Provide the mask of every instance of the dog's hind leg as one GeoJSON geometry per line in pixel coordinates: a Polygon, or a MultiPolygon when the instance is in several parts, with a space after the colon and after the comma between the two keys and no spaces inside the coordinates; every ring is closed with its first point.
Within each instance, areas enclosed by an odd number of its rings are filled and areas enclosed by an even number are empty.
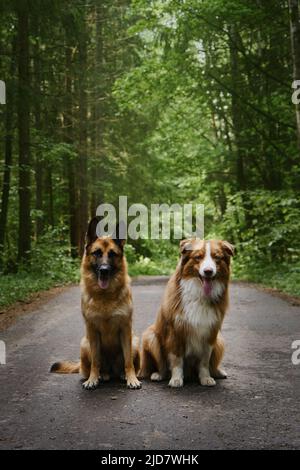
{"type": "Polygon", "coordinates": [[[223,379],[227,378],[227,376],[226,372],[222,369],[221,370],[220,366],[224,353],[224,341],[220,333],[219,333],[217,337],[216,341],[214,345],[210,360],[210,372],[212,377],[216,379],[223,379]]]}
{"type": "Polygon", "coordinates": [[[139,343],[139,339],[138,337],[134,335],[132,339],[132,344],[133,362],[136,373],[137,375],[140,369],[140,354],[139,343]]]}
{"type": "Polygon", "coordinates": [[[143,348],[142,350],[141,357],[141,365],[140,369],[138,373],[138,377],[142,379],[145,378],[149,378],[151,374],[152,367],[151,366],[153,362],[151,359],[151,355],[143,348]]]}
{"type": "Polygon", "coordinates": [[[91,364],[91,354],[90,347],[88,339],[84,336],[81,341],[80,348],[80,373],[82,374],[83,378],[87,379],[88,378],[90,374],[91,364]]]}
{"type": "MultiPolygon", "coordinates": [[[[84,337],[81,342],[81,372],[84,378],[88,378],[90,374],[91,364],[91,354],[90,347],[88,339],[84,337]]],[[[109,367],[107,363],[107,359],[105,353],[101,350],[101,372],[99,376],[99,382],[107,382],[111,379],[109,367]]]]}
{"type": "Polygon", "coordinates": [[[160,381],[164,379],[166,374],[166,366],[165,361],[163,357],[160,344],[152,325],[144,332],[142,342],[142,363],[141,367],[140,376],[147,378],[150,376],[151,381],[160,381]]]}

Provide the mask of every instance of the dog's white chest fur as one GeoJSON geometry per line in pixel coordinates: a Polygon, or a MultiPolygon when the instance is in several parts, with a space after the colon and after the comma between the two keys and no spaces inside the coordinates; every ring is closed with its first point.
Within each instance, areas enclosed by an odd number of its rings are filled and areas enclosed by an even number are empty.
{"type": "Polygon", "coordinates": [[[202,289],[197,279],[183,280],[183,278],[180,282],[183,311],[183,315],[177,316],[176,321],[183,322],[189,331],[186,342],[186,356],[194,355],[197,356],[201,356],[203,346],[207,341],[210,335],[212,329],[218,322],[218,317],[215,308],[207,301],[203,295],[202,289]]]}

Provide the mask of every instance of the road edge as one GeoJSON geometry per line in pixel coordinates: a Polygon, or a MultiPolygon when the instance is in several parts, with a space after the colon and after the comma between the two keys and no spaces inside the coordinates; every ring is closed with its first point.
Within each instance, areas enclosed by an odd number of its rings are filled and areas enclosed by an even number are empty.
{"type": "Polygon", "coordinates": [[[27,299],[23,301],[19,301],[9,306],[4,310],[0,312],[0,333],[6,330],[16,322],[18,318],[28,313],[30,313],[49,302],[52,298],[77,285],[76,283],[66,284],[67,285],[58,286],[32,293],[27,299]]]}
{"type": "MultiPolygon", "coordinates": [[[[53,287],[47,290],[43,290],[32,294],[26,301],[19,301],[9,307],[0,314],[0,333],[6,330],[11,326],[22,316],[35,310],[44,305],[56,296],[71,288],[80,285],[77,283],[72,283],[66,285],[53,287]]],[[[300,306],[300,297],[294,296],[286,293],[278,289],[259,284],[249,281],[238,280],[234,279],[231,283],[250,287],[269,294],[282,300],[294,306],[300,306]]],[[[131,278],[133,286],[154,285],[166,284],[170,276],[151,276],[139,275],[131,278]]]]}

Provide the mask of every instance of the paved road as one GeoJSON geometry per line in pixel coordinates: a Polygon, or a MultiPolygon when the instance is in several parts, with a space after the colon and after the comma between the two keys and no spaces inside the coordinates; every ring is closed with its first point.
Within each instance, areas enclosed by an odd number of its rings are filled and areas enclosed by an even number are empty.
{"type": "MultiPolygon", "coordinates": [[[[291,342],[300,338],[300,309],[268,294],[246,286],[234,284],[231,289],[231,308],[223,328],[227,348],[224,364],[229,376],[227,380],[218,382],[217,387],[209,389],[190,383],[180,390],[169,390],[167,383],[155,384],[144,382],[141,391],[129,391],[120,383],[105,384],[93,392],[82,391],[79,375],[57,375],[48,373],[51,363],[60,359],[77,359],[83,327],[79,306],[79,288],[71,288],[50,301],[36,312],[26,314],[12,327],[0,336],[7,344],[7,365],[0,366],[0,449],[184,449],[257,448],[300,448],[300,367],[291,364],[291,342]]],[[[134,285],[135,317],[135,329],[139,334],[154,319],[164,285],[134,285]]]]}

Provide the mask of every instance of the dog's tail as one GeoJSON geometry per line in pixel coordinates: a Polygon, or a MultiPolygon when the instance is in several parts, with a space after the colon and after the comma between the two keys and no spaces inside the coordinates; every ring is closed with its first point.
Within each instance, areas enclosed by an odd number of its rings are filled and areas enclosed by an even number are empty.
{"type": "Polygon", "coordinates": [[[54,373],[69,374],[75,373],[79,373],[80,369],[80,362],[77,363],[68,361],[60,361],[62,362],[57,362],[52,365],[50,371],[50,372],[54,373]]]}

